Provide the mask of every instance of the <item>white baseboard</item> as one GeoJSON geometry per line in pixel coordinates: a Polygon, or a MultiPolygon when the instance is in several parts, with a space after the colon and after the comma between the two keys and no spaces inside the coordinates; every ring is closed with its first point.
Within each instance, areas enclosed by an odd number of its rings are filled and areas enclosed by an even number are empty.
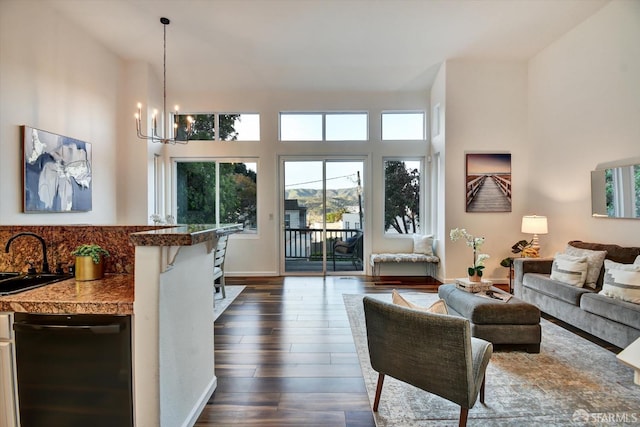
{"type": "Polygon", "coordinates": [[[190,412],[185,420],[182,424],[182,427],[193,427],[195,424],[205,406],[211,397],[217,386],[217,378],[215,375],[212,380],[207,387],[190,412]]]}

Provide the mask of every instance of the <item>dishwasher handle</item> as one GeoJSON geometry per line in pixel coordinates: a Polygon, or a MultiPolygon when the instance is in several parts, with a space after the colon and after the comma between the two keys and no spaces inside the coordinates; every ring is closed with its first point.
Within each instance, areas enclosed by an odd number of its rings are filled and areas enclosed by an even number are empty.
{"type": "Polygon", "coordinates": [[[94,334],[117,334],[121,332],[124,326],[123,324],[118,323],[102,325],[56,325],[44,324],[22,323],[14,323],[14,331],[24,331],[22,332],[33,331],[80,332],[90,332],[94,334]]]}

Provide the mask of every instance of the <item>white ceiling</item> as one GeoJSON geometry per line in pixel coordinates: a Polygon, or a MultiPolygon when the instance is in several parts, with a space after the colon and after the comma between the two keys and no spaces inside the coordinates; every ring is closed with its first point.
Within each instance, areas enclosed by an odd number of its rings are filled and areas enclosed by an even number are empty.
{"type": "Polygon", "coordinates": [[[158,19],[163,16],[172,20],[167,29],[167,86],[173,90],[190,91],[249,90],[389,91],[422,90],[430,87],[439,65],[448,58],[484,58],[498,60],[527,60],[598,10],[610,0],[83,0],[39,0],[52,4],[58,12],[77,24],[118,55],[126,59],[151,62],[161,77],[163,28],[158,19]]]}

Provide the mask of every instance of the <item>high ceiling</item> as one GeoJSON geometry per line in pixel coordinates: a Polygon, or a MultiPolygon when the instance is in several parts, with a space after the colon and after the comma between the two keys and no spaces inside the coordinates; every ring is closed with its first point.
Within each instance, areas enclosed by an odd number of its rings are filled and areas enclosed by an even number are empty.
{"type": "Polygon", "coordinates": [[[256,90],[353,91],[409,91],[429,89],[440,64],[448,58],[481,58],[497,60],[526,60],[602,8],[610,0],[82,0],[38,0],[50,3],[61,14],[77,24],[119,56],[126,59],[148,61],[162,75],[163,27],[158,18],[167,16],[172,22],[167,28],[167,84],[171,89],[185,91],[256,90]]]}

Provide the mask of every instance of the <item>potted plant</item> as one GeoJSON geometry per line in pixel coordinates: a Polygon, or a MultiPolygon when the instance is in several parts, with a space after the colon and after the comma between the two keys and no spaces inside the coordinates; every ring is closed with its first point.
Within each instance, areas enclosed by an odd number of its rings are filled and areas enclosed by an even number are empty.
{"type": "MultiPolygon", "coordinates": [[[[534,258],[539,256],[538,250],[532,247],[533,241],[521,240],[514,244],[511,248],[511,252],[514,254],[520,254],[520,257],[534,258]]],[[[507,257],[500,262],[500,265],[504,267],[512,267],[514,257],[507,257]]]]}
{"type": "Polygon", "coordinates": [[[473,262],[472,266],[468,267],[468,276],[470,281],[475,282],[480,282],[483,274],[484,265],[484,261],[489,258],[489,254],[478,253],[480,248],[485,241],[485,237],[475,237],[467,232],[466,229],[455,228],[450,231],[450,240],[455,241],[461,239],[465,240],[466,245],[473,249],[473,262]]]}
{"type": "Polygon", "coordinates": [[[109,252],[100,246],[95,244],[84,244],[77,247],[71,254],[75,256],[75,277],[77,281],[88,281],[102,278],[104,274],[104,268],[103,257],[107,257],[110,256],[109,252]]]}

